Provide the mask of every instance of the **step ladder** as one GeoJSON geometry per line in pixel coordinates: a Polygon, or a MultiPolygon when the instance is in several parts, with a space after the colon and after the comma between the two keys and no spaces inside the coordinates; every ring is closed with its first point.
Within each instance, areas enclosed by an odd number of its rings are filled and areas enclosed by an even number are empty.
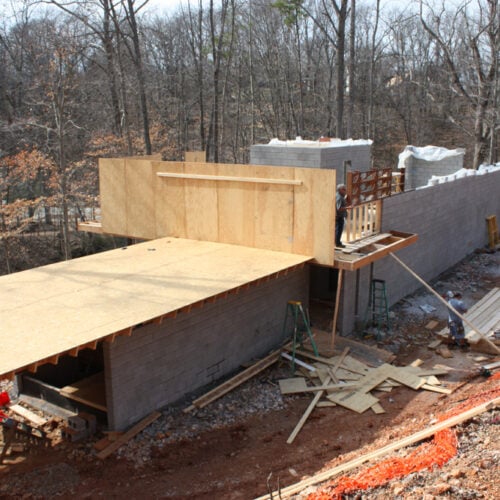
{"type": "Polygon", "coordinates": [[[372,279],[370,287],[370,295],[367,310],[365,317],[365,329],[369,326],[377,328],[377,338],[379,341],[381,337],[382,327],[385,325],[388,330],[390,328],[388,304],[387,300],[386,285],[384,280],[376,279],[372,279]]]}
{"type": "Polygon", "coordinates": [[[288,337],[290,330],[290,323],[292,326],[292,371],[295,371],[295,359],[297,346],[302,347],[305,339],[305,335],[307,334],[312,346],[315,356],[319,356],[318,350],[311,331],[309,318],[304,309],[301,302],[292,300],[287,303],[285,318],[283,328],[283,335],[288,337]]]}

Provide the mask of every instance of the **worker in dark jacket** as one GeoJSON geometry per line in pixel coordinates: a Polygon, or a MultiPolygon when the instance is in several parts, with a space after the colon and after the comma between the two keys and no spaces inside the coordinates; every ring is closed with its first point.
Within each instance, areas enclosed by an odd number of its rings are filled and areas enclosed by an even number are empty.
{"type": "Polygon", "coordinates": [[[344,229],[345,220],[347,216],[347,212],[349,208],[351,208],[348,204],[346,185],[342,184],[337,185],[336,202],[336,218],[335,241],[335,246],[337,247],[344,248],[345,246],[341,241],[342,234],[344,229]]]}

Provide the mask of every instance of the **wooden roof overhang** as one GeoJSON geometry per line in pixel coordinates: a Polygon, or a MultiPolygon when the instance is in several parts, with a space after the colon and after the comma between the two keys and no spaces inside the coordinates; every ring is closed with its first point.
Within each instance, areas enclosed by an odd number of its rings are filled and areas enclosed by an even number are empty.
{"type": "Polygon", "coordinates": [[[174,317],[278,277],[304,265],[313,257],[240,246],[167,237],[93,255],[0,277],[0,378],[11,378],[16,374],[27,370],[33,372],[40,366],[47,363],[57,364],[62,355],[77,356],[79,351],[88,348],[95,349],[100,341],[113,342],[117,336],[131,336],[135,328],[150,323],[161,324],[165,318],[174,317]]]}
{"type": "Polygon", "coordinates": [[[348,245],[341,251],[336,250],[335,255],[334,268],[344,270],[353,271],[368,265],[390,254],[408,246],[416,242],[418,238],[417,234],[394,231],[386,233],[380,233],[348,245]]]}

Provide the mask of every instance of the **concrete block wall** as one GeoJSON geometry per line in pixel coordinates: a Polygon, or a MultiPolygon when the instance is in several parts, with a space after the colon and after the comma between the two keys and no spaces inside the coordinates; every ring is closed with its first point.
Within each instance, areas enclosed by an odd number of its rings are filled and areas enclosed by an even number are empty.
{"type": "MultiPolygon", "coordinates": [[[[394,195],[383,200],[382,231],[393,230],[418,234],[418,242],[396,253],[398,257],[418,275],[428,283],[477,249],[489,244],[485,218],[493,214],[500,222],[500,171],[487,174],[472,176],[426,188],[394,195]]],[[[370,270],[368,266],[359,272],[356,278],[356,272],[345,272],[344,289],[340,305],[341,313],[339,320],[340,331],[347,333],[355,330],[356,279],[359,281],[358,294],[358,319],[363,321],[367,306],[370,277],[370,270]]],[[[391,257],[388,256],[373,264],[373,278],[386,280],[389,305],[393,305],[402,298],[422,287],[421,283],[391,257]]]]}
{"type": "Polygon", "coordinates": [[[405,170],[405,190],[409,190],[426,185],[432,176],[445,176],[453,174],[462,168],[463,168],[463,155],[456,155],[454,156],[449,156],[437,161],[430,161],[412,157],[407,160],[409,164],[405,170]]]}
{"type": "Polygon", "coordinates": [[[161,325],[150,324],[136,329],[130,337],[119,337],[112,343],[105,343],[104,352],[106,393],[109,428],[116,430],[123,430],[152,411],[180,399],[188,393],[206,385],[235,370],[244,362],[266,354],[283,340],[283,326],[288,300],[299,300],[308,305],[309,270],[307,265],[300,269],[292,270],[287,274],[230,295],[213,303],[164,320],[161,325]]]}
{"type": "Polygon", "coordinates": [[[271,144],[261,145],[253,145],[250,149],[250,164],[262,165],[291,166],[307,168],[324,168],[335,169],[337,172],[337,183],[345,182],[344,175],[344,161],[351,161],[351,170],[366,171],[371,168],[371,144],[356,144],[341,146],[328,146],[327,143],[318,143],[318,146],[312,145],[302,146],[298,144],[275,145],[271,144]]]}

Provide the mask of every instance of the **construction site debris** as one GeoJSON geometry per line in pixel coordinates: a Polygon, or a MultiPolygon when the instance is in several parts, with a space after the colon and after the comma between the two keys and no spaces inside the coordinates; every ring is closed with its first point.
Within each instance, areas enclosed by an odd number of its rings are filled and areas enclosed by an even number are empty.
{"type": "MultiPolygon", "coordinates": [[[[419,432],[390,444],[374,452],[364,455],[349,462],[302,481],[296,484],[272,493],[271,495],[265,495],[254,500],[267,500],[279,495],[280,498],[288,498],[293,494],[301,492],[307,487],[330,479],[339,474],[352,470],[361,465],[367,462],[378,458],[389,453],[423,440],[459,424],[496,407],[500,404],[500,389],[497,388],[495,397],[467,410],[449,417],[419,432]]],[[[388,472],[387,467],[382,469],[383,472],[378,475],[378,479],[384,483],[383,479],[388,476],[388,472]]],[[[412,469],[404,471],[395,471],[391,478],[401,476],[401,472],[404,474],[411,473],[412,469]]],[[[424,457],[431,458],[434,454],[427,449],[426,452],[421,454],[424,457]]],[[[347,487],[342,491],[349,491],[351,487],[347,487]]],[[[430,466],[431,463],[424,465],[424,468],[430,466]]],[[[362,476],[366,475],[366,471],[361,473],[362,476]]],[[[468,401],[465,406],[471,406],[468,401]]],[[[442,459],[446,461],[450,456],[442,459]]],[[[338,498],[336,495],[329,498],[338,498]]],[[[395,461],[391,461],[392,467],[395,461]]]]}

